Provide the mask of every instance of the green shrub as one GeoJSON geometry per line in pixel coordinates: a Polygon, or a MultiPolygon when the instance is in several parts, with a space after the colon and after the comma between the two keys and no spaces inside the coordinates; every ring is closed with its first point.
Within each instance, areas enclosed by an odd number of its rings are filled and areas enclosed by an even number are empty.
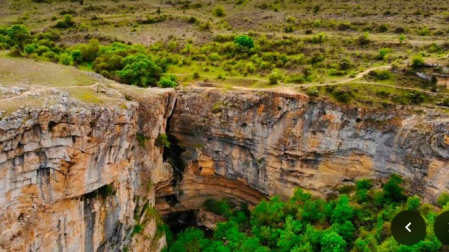
{"type": "MultiPolygon", "coordinates": [[[[128,56],[120,62],[125,66],[122,70],[116,72],[117,76],[119,76],[125,83],[140,86],[145,87],[149,85],[155,85],[158,81],[163,72],[163,68],[154,61],[150,55],[146,55],[142,53],[137,54],[128,56]]],[[[174,83],[170,79],[166,79],[159,85],[172,84],[174,83]]]]}
{"type": "Polygon", "coordinates": [[[307,87],[306,94],[309,96],[313,97],[317,97],[319,94],[319,90],[315,87],[309,87],[308,89],[307,87]]]}
{"type": "Polygon", "coordinates": [[[171,145],[167,135],[165,134],[161,134],[157,137],[156,142],[156,144],[161,147],[169,148],[170,146],[171,145]]]}
{"type": "Polygon", "coordinates": [[[332,92],[333,97],[338,101],[344,103],[349,103],[349,102],[351,99],[352,95],[350,91],[338,90],[336,90],[332,92]]]}
{"type": "Polygon", "coordinates": [[[437,200],[437,202],[438,206],[443,207],[449,202],[449,193],[445,192],[444,192],[442,193],[441,193],[437,200]]]}
{"type": "Polygon", "coordinates": [[[269,82],[272,86],[273,85],[277,84],[281,79],[282,81],[282,76],[279,72],[275,71],[274,71],[268,76],[269,82]]]}
{"type": "Polygon", "coordinates": [[[254,46],[254,42],[252,38],[246,35],[242,35],[240,36],[239,36],[234,39],[234,43],[240,51],[247,51],[253,48],[254,46]]]}
{"type": "Polygon", "coordinates": [[[204,202],[203,206],[204,204],[205,209],[216,214],[228,217],[231,216],[232,212],[230,207],[229,202],[227,199],[224,199],[220,201],[217,201],[213,199],[208,199],[204,202]]]}
{"type": "Polygon", "coordinates": [[[73,64],[73,60],[71,56],[67,53],[64,53],[59,56],[59,63],[65,65],[71,65],[73,64]]]}
{"type": "Polygon", "coordinates": [[[391,79],[391,75],[390,71],[386,70],[374,70],[369,72],[369,76],[370,76],[378,80],[386,80],[391,79]]]}
{"type": "Polygon", "coordinates": [[[223,7],[222,6],[218,6],[213,9],[213,14],[218,17],[224,17],[225,15],[225,11],[223,7]]]}
{"type": "Polygon", "coordinates": [[[168,76],[161,77],[158,83],[158,86],[164,88],[172,88],[178,86],[178,83],[176,79],[176,76],[172,75],[168,76]]]}
{"type": "Polygon", "coordinates": [[[419,68],[424,66],[425,64],[423,57],[420,55],[415,55],[412,59],[412,67],[415,68],[419,68]]]}
{"type": "Polygon", "coordinates": [[[365,34],[360,35],[358,39],[357,40],[358,44],[364,46],[362,45],[366,45],[370,43],[369,34],[368,32],[363,33],[365,34]]]}

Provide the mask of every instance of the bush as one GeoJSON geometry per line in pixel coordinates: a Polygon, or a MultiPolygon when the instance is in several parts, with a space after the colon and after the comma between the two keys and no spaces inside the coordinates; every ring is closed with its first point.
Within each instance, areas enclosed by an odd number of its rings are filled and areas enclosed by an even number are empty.
{"type": "Polygon", "coordinates": [[[412,67],[414,68],[418,68],[423,67],[425,63],[423,57],[421,55],[417,55],[412,58],[412,67]]]}
{"type": "Polygon", "coordinates": [[[58,21],[56,25],[54,26],[57,28],[67,28],[71,27],[75,25],[75,21],[74,23],[72,15],[68,14],[65,14],[62,21],[58,21]]]}
{"type": "Polygon", "coordinates": [[[306,94],[309,96],[313,97],[317,97],[319,94],[319,90],[315,87],[310,87],[306,90],[306,94]]]}
{"type": "Polygon", "coordinates": [[[387,70],[374,70],[369,72],[369,76],[373,77],[378,80],[387,80],[391,78],[391,75],[389,71],[387,70]]]}
{"type": "Polygon", "coordinates": [[[214,8],[213,13],[215,16],[220,17],[224,17],[225,15],[225,11],[223,7],[219,6],[218,6],[214,8]]]}
{"type": "Polygon", "coordinates": [[[169,141],[168,136],[165,134],[161,134],[157,137],[156,142],[156,144],[160,147],[170,148],[171,144],[169,141]]]}
{"type": "Polygon", "coordinates": [[[425,95],[421,93],[417,92],[410,92],[407,96],[412,104],[419,104],[423,103],[426,99],[425,95]]]}
{"type": "Polygon", "coordinates": [[[279,72],[275,71],[274,71],[268,76],[269,82],[272,86],[273,85],[277,84],[281,79],[282,81],[282,76],[279,72]]]}
{"type": "Polygon", "coordinates": [[[172,88],[178,86],[178,83],[175,76],[173,75],[171,75],[167,77],[161,77],[158,83],[158,86],[164,88],[172,88]]]}
{"type": "Polygon", "coordinates": [[[445,206],[449,201],[449,193],[445,192],[441,193],[437,200],[437,204],[441,207],[445,206]]]}
{"type": "Polygon", "coordinates": [[[237,45],[237,48],[244,51],[248,51],[248,50],[253,48],[254,46],[254,42],[252,38],[246,35],[241,35],[243,36],[239,36],[234,39],[234,44],[237,45]]]}
{"type": "Polygon", "coordinates": [[[352,96],[351,92],[347,91],[339,90],[335,90],[332,94],[337,101],[344,103],[349,103],[350,99],[351,101],[351,96],[352,96]]]}
{"type": "MultiPolygon", "coordinates": [[[[116,72],[117,76],[119,76],[125,83],[140,86],[145,87],[149,85],[155,85],[158,81],[163,72],[163,68],[154,61],[151,56],[141,53],[137,53],[139,54],[127,56],[121,63],[126,66],[121,70],[116,72]]],[[[172,82],[163,81],[163,84],[172,84],[172,82]]]]}
{"type": "Polygon", "coordinates": [[[71,56],[67,53],[64,53],[59,56],[59,63],[65,65],[71,65],[73,64],[73,60],[71,56]]]}
{"type": "Polygon", "coordinates": [[[370,43],[369,34],[368,32],[363,33],[365,34],[360,35],[358,39],[357,40],[360,46],[361,45],[366,45],[370,43]]]}

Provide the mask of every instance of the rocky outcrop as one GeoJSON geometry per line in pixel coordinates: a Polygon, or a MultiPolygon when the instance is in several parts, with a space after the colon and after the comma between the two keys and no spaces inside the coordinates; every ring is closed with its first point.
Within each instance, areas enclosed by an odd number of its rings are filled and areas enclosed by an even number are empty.
{"type": "Polygon", "coordinates": [[[23,109],[0,121],[0,251],[125,251],[159,251],[165,244],[164,234],[157,230],[157,217],[154,208],[154,188],[152,184],[152,177],[156,167],[162,166],[162,149],[155,146],[155,141],[159,135],[165,133],[167,119],[173,108],[175,95],[173,91],[152,90],[141,91],[138,95],[127,95],[127,101],[123,100],[114,105],[103,106],[83,103],[65,97],[63,102],[44,108],[23,109]]]}
{"type": "Polygon", "coordinates": [[[255,201],[261,197],[246,188],[254,189],[266,196],[278,194],[289,197],[297,187],[305,188],[318,195],[324,195],[340,184],[351,183],[358,178],[385,178],[392,173],[400,174],[405,177],[412,193],[429,196],[426,200],[448,189],[449,173],[449,121],[444,114],[427,109],[423,110],[400,107],[392,107],[380,110],[360,108],[336,104],[321,100],[311,99],[304,95],[279,93],[266,91],[260,92],[222,91],[211,89],[198,88],[187,92],[179,92],[176,107],[170,120],[170,132],[184,149],[181,156],[185,163],[184,178],[174,186],[166,184],[157,191],[159,209],[166,210],[170,201],[172,208],[198,207],[195,200],[200,193],[218,197],[230,193],[234,197],[255,201]]]}
{"type": "Polygon", "coordinates": [[[180,91],[115,87],[121,92],[96,91],[113,94],[114,102],[107,104],[88,104],[66,97],[45,107],[29,109],[23,108],[0,121],[0,251],[159,251],[166,244],[157,210],[162,214],[200,208],[205,200],[211,198],[228,198],[233,201],[254,204],[267,196],[276,195],[289,196],[298,186],[319,195],[325,195],[339,185],[352,182],[358,178],[385,178],[393,172],[405,176],[410,192],[432,197],[447,189],[449,174],[449,119],[444,113],[427,109],[415,109],[404,107],[391,107],[380,110],[340,105],[299,94],[290,94],[265,91],[223,91],[212,88],[191,88],[180,91]],[[169,144],[164,138],[166,132],[169,136],[169,144]]]}

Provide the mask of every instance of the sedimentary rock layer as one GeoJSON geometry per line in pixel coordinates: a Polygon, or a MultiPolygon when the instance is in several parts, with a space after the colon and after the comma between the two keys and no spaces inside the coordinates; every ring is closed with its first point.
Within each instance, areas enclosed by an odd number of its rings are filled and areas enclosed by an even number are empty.
{"type": "Polygon", "coordinates": [[[155,139],[165,132],[167,118],[173,107],[175,93],[153,90],[132,98],[120,106],[111,106],[89,105],[72,100],[46,108],[22,109],[0,123],[0,251],[123,251],[126,247],[136,251],[158,251],[164,244],[165,240],[163,236],[156,237],[156,218],[144,212],[150,212],[154,202],[154,190],[151,186],[152,172],[156,166],[162,166],[162,149],[154,146],[155,139]],[[135,225],[141,226],[144,231],[132,232],[135,225]],[[135,136],[140,136],[140,142],[135,136]]]}
{"type": "MultiPolygon", "coordinates": [[[[213,187],[202,188],[200,181],[219,176],[224,177],[250,187],[265,195],[278,195],[289,196],[299,186],[320,195],[324,195],[337,185],[351,182],[358,178],[384,178],[393,173],[398,173],[406,179],[411,192],[426,196],[430,200],[434,196],[447,189],[449,178],[449,121],[446,115],[429,109],[415,109],[403,107],[390,107],[383,109],[358,108],[310,98],[300,94],[286,94],[266,91],[262,92],[220,91],[212,89],[197,88],[188,92],[179,92],[176,107],[170,120],[170,132],[186,150],[181,154],[187,168],[185,179],[174,190],[182,191],[181,199],[187,200],[197,194],[191,190],[214,191],[213,187]]],[[[216,189],[215,194],[219,195],[223,189],[216,189]]]]}

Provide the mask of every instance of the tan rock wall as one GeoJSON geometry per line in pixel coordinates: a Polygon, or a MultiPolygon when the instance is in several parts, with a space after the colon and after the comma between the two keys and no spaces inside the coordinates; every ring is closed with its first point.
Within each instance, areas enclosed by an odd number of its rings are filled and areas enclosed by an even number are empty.
{"type": "MultiPolygon", "coordinates": [[[[355,108],[348,106],[335,104],[317,99],[312,101],[306,95],[284,94],[266,91],[260,92],[222,91],[211,89],[198,88],[178,93],[177,104],[170,121],[170,131],[186,149],[182,156],[188,168],[197,167],[203,162],[202,172],[187,169],[183,181],[172,190],[180,193],[179,199],[187,201],[194,198],[191,187],[200,187],[198,181],[207,180],[213,177],[237,182],[256,190],[264,195],[280,194],[289,197],[298,186],[307,189],[318,195],[324,195],[333,189],[335,185],[350,183],[359,178],[385,178],[392,173],[399,173],[407,179],[411,192],[426,196],[430,200],[443,191],[448,190],[449,172],[449,146],[447,142],[449,134],[449,121],[445,114],[427,109],[414,109],[410,107],[393,107],[380,110],[355,108]]],[[[226,185],[220,189],[216,189],[217,193],[227,191],[226,185]]],[[[168,194],[170,190],[165,187],[166,191],[164,195],[168,194]]]]}
{"type": "Polygon", "coordinates": [[[162,150],[154,144],[156,138],[165,132],[167,118],[173,108],[175,93],[168,91],[164,92],[152,90],[135,97],[124,106],[114,106],[86,105],[73,100],[66,104],[59,104],[47,109],[24,109],[14,114],[16,115],[0,121],[0,251],[121,251],[126,248],[130,251],[158,251],[166,243],[163,236],[155,237],[157,227],[155,218],[144,214],[136,218],[134,213],[136,208],[143,212],[143,205],[152,210],[155,201],[152,180],[154,168],[162,165],[162,150]],[[133,234],[133,229],[138,223],[145,229],[139,234],[133,234]],[[136,138],[137,133],[145,137],[145,144],[140,146],[136,138]]]}

